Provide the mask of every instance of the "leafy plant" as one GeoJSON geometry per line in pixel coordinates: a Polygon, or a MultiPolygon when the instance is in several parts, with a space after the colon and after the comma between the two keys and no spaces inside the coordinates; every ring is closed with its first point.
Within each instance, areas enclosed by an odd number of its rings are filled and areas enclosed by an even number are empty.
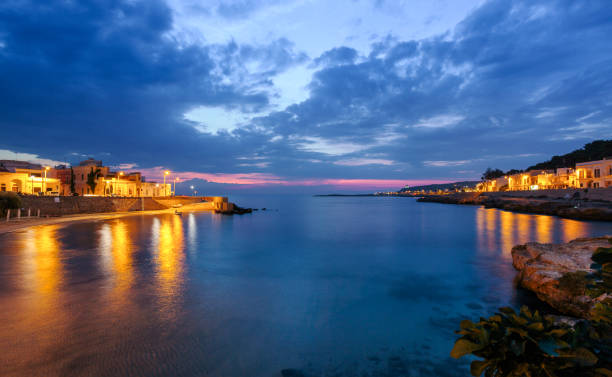
{"type": "Polygon", "coordinates": [[[97,185],[97,179],[100,175],[101,171],[98,167],[94,171],[94,167],[91,167],[91,171],[87,175],[87,184],[91,190],[92,194],[95,193],[95,188],[97,185]]]}
{"type": "Polygon", "coordinates": [[[5,216],[7,209],[17,209],[21,207],[21,199],[16,193],[12,192],[0,192],[0,213],[5,216]]]}
{"type": "Polygon", "coordinates": [[[485,172],[482,174],[481,178],[484,182],[484,180],[489,180],[501,177],[503,177],[505,173],[502,170],[498,169],[487,168],[485,172]]]}
{"type": "MultiPolygon", "coordinates": [[[[590,267],[595,271],[590,276],[591,284],[587,287],[589,288],[587,292],[591,297],[598,297],[603,294],[612,293],[612,247],[608,248],[600,247],[594,253],[592,257],[593,263],[590,267]]],[[[612,243],[612,239],[608,239],[610,243],[612,243]]]]}
{"type": "Polygon", "coordinates": [[[76,191],[75,186],[75,175],[72,167],[70,167],[70,175],[71,173],[70,180],[70,191],[72,195],[75,195],[76,191]]]}
{"type": "Polygon", "coordinates": [[[461,322],[461,330],[457,332],[463,336],[456,342],[450,356],[457,358],[470,354],[483,358],[485,360],[476,360],[471,363],[471,375],[476,376],[498,377],[523,376],[607,376],[595,370],[600,369],[599,358],[577,332],[569,325],[555,322],[553,316],[541,316],[537,310],[534,314],[524,305],[518,314],[511,308],[501,308],[498,313],[486,319],[482,318],[476,323],[466,320],[461,322]]]}

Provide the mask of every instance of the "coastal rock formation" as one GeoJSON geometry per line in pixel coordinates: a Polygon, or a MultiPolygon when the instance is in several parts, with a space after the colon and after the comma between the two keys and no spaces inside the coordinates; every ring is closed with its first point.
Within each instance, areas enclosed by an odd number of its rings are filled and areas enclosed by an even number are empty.
{"type": "Polygon", "coordinates": [[[593,299],[585,294],[584,277],[591,272],[592,255],[600,247],[611,247],[611,236],[596,238],[582,238],[574,240],[566,244],[549,244],[531,243],[515,246],[512,250],[513,265],[519,272],[517,279],[518,285],[535,293],[537,297],[562,313],[583,318],[589,318],[593,305],[607,297],[607,294],[593,299]]]}
{"type": "Polygon", "coordinates": [[[512,211],[550,215],[582,220],[612,221],[612,202],[606,199],[612,194],[612,189],[599,189],[593,193],[610,194],[595,196],[597,200],[590,199],[585,195],[579,196],[565,194],[563,189],[549,195],[528,191],[524,192],[508,192],[456,193],[445,195],[427,195],[417,200],[421,202],[436,202],[450,204],[462,204],[483,205],[487,208],[494,208],[512,211]]]}

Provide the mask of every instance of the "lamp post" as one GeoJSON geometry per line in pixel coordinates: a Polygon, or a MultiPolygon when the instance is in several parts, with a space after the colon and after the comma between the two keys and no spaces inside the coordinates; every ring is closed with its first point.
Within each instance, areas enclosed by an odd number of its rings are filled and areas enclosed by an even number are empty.
{"type": "Polygon", "coordinates": [[[118,175],[117,179],[117,183],[119,186],[119,181],[120,177],[124,175],[124,174],[123,172],[119,172],[118,175]]]}
{"type": "Polygon", "coordinates": [[[194,192],[194,186],[192,185],[191,184],[190,189],[192,192],[192,196],[194,196],[193,190],[194,192]]]}
{"type": "Polygon", "coordinates": [[[170,171],[166,170],[164,173],[164,185],[163,183],[164,187],[163,187],[164,189],[164,196],[167,196],[166,178],[170,173],[170,171]]]}
{"type": "Polygon", "coordinates": [[[45,166],[44,173],[43,190],[43,195],[46,195],[46,189],[47,171],[51,168],[47,166],[46,168],[45,166]]]}
{"type": "Polygon", "coordinates": [[[174,183],[173,188],[173,192],[174,194],[172,195],[176,196],[176,182],[180,181],[179,180],[179,177],[176,177],[174,180],[173,185],[174,183]]]}

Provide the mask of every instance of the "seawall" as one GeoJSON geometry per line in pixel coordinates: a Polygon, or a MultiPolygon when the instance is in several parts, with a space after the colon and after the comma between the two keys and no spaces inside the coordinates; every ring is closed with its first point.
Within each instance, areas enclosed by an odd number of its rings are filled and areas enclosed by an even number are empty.
{"type": "Polygon", "coordinates": [[[524,191],[504,192],[456,193],[445,195],[430,195],[419,198],[419,202],[434,202],[452,204],[463,204],[482,205],[488,208],[495,208],[513,211],[551,215],[582,220],[612,221],[612,188],[600,188],[598,189],[579,189],[524,191]]]}
{"type": "Polygon", "coordinates": [[[211,208],[202,207],[202,209],[214,210],[214,203],[221,202],[227,202],[227,197],[192,197],[188,196],[166,197],[147,197],[143,198],[121,197],[105,197],[71,196],[49,197],[25,196],[21,198],[23,211],[21,215],[26,216],[29,208],[33,216],[37,214],[40,209],[40,216],[58,216],[93,213],[119,212],[160,210],[182,205],[206,202],[211,208]]]}

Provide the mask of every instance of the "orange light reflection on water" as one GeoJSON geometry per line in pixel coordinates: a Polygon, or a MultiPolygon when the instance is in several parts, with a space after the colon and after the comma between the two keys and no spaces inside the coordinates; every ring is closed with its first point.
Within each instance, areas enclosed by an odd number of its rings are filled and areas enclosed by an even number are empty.
{"type": "Polygon", "coordinates": [[[515,231],[516,229],[515,224],[517,219],[515,214],[510,212],[504,211],[500,211],[501,220],[500,225],[501,243],[502,251],[502,255],[507,258],[511,258],[511,251],[512,247],[516,244],[517,239],[515,236],[515,231]]]}
{"type": "Polygon", "coordinates": [[[550,216],[525,214],[493,209],[477,208],[475,218],[478,248],[482,251],[490,252],[498,249],[504,257],[511,258],[511,247],[529,242],[551,243],[556,242],[568,242],[574,239],[587,236],[590,231],[590,223],[559,218],[550,216]]]}
{"type": "Polygon", "coordinates": [[[154,221],[152,228],[152,243],[155,247],[154,252],[156,256],[157,272],[157,282],[160,298],[160,303],[163,313],[169,317],[174,316],[173,310],[177,307],[175,304],[180,295],[183,284],[184,252],[184,238],[183,223],[181,217],[177,216],[164,216],[158,221],[154,221]]]}
{"type": "Polygon", "coordinates": [[[535,215],[536,225],[536,232],[537,236],[536,241],[542,243],[551,243],[553,240],[553,219],[551,216],[541,215],[535,215]]]}
{"type": "Polygon", "coordinates": [[[102,268],[112,277],[113,283],[113,289],[119,296],[132,285],[133,279],[133,262],[132,253],[134,248],[127,223],[124,220],[118,219],[109,223],[103,224],[98,232],[99,236],[99,248],[102,268]]]}
{"type": "Polygon", "coordinates": [[[63,274],[61,262],[61,252],[62,246],[59,240],[57,233],[59,226],[55,225],[48,225],[46,226],[34,227],[27,230],[21,239],[22,247],[24,251],[24,256],[22,260],[24,267],[24,277],[33,291],[43,296],[49,297],[56,293],[60,287],[63,278],[63,274]]]}

